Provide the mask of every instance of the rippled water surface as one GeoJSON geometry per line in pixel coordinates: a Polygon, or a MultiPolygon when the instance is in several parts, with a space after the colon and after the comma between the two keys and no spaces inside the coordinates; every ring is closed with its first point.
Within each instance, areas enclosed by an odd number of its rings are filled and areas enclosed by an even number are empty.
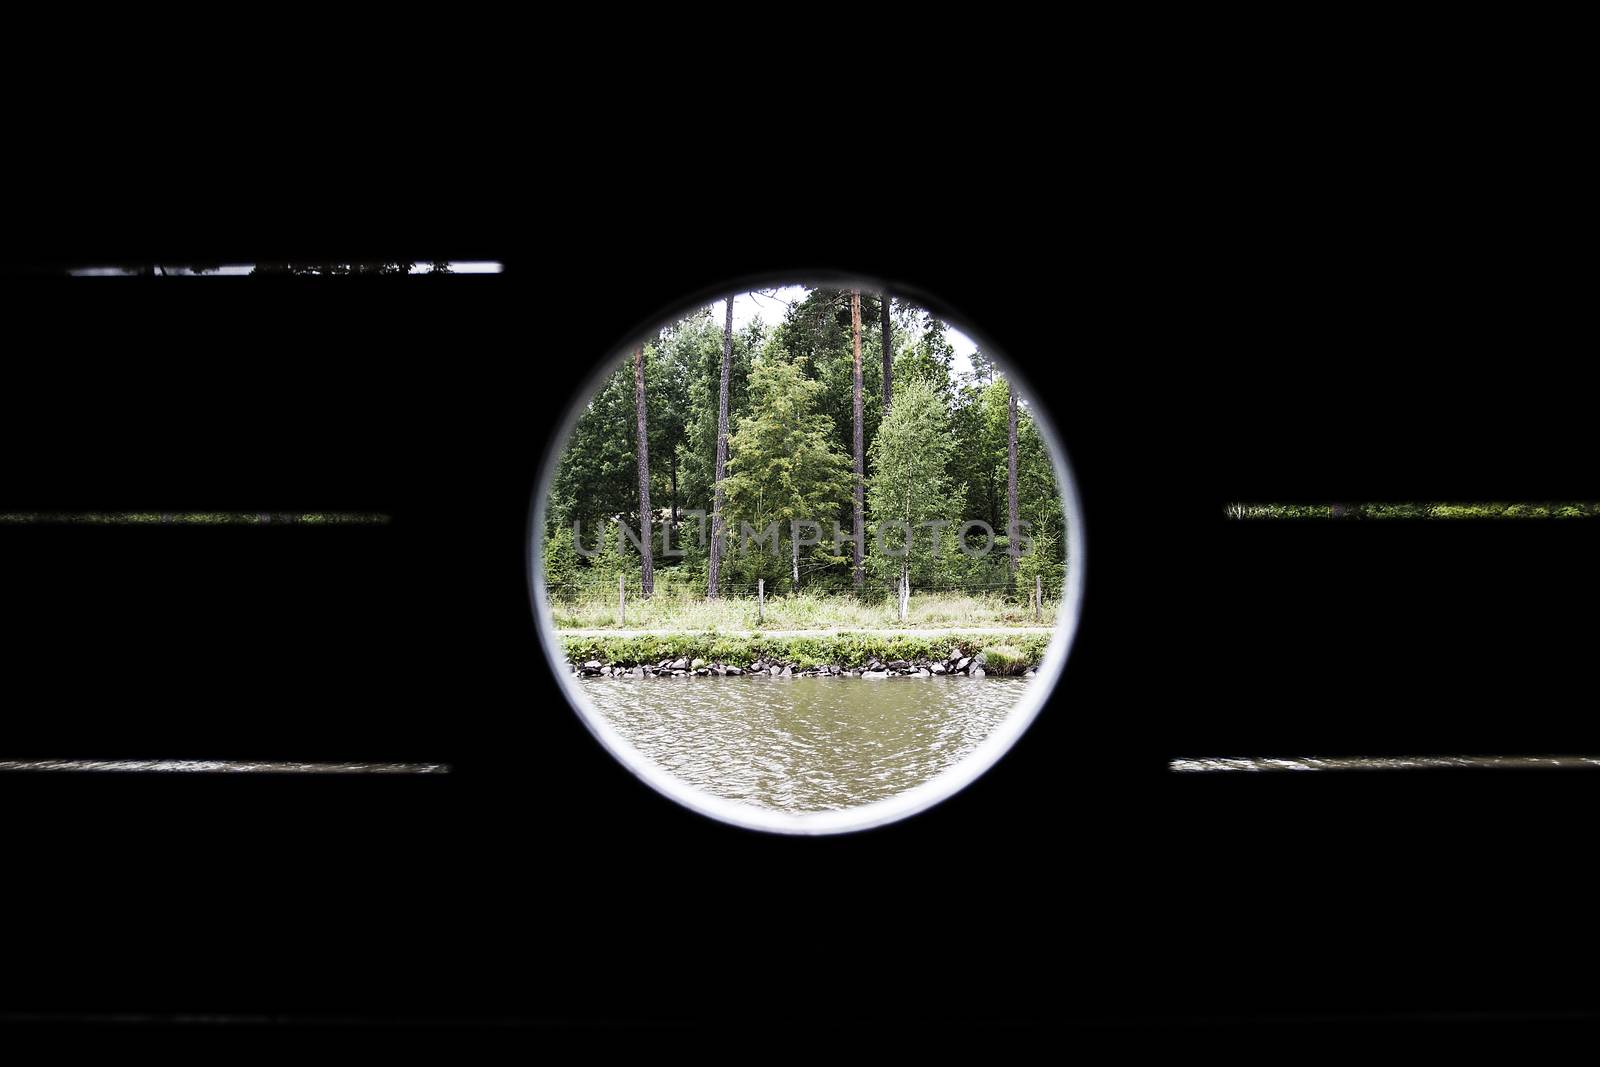
{"type": "Polygon", "coordinates": [[[989,678],[815,678],[715,677],[707,678],[583,678],[577,682],[604,717],[637,749],[686,783],[717,796],[792,813],[843,809],[889,797],[929,780],[970,753],[1017,704],[1030,680],[989,678]]]}

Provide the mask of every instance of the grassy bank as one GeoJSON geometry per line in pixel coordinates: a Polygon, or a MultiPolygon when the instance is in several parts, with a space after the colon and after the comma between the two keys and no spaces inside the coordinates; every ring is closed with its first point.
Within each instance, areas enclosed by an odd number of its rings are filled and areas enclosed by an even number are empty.
{"type": "Polygon", "coordinates": [[[645,600],[630,590],[624,621],[620,623],[616,590],[584,599],[556,599],[551,605],[557,628],[580,629],[642,629],[698,632],[817,629],[882,630],[956,627],[982,629],[1054,624],[1058,603],[1046,600],[1037,623],[1027,604],[995,595],[912,593],[906,619],[901,622],[895,597],[864,601],[851,596],[802,594],[767,597],[763,621],[757,623],[757,603],[754,597],[726,597],[713,601],[704,599],[703,591],[672,588],[645,600]]]}
{"type": "Polygon", "coordinates": [[[965,658],[985,657],[982,665],[987,674],[1020,675],[1038,666],[1049,643],[1050,634],[1006,634],[1002,632],[967,632],[930,638],[890,632],[851,632],[788,637],[742,636],[711,633],[660,633],[636,636],[560,636],[566,659],[575,666],[596,663],[609,667],[658,667],[663,663],[687,660],[693,669],[721,666],[747,670],[754,665],[787,667],[795,671],[817,671],[821,669],[862,670],[873,664],[949,665],[965,658]]]}

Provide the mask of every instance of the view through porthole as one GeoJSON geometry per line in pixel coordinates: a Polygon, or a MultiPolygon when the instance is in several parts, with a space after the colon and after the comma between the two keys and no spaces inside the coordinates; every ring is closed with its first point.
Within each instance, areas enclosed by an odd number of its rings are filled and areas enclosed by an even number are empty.
{"type": "Polygon", "coordinates": [[[530,534],[533,589],[545,645],[577,710],[610,751],[659,790],[694,809],[741,825],[792,832],[831,832],[879,825],[937,803],[988,769],[1025,729],[1058,679],[1075,624],[1083,561],[1081,524],[1068,466],[1043,408],[977,331],[866,281],[832,285],[788,284],[748,290],[681,311],[607,360],[562,427],[542,476],[530,534]]]}

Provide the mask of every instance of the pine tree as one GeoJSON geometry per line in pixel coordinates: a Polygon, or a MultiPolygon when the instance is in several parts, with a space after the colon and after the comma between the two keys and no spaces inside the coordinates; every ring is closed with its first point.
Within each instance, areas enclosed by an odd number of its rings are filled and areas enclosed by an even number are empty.
{"type": "Polygon", "coordinates": [[[733,337],[733,297],[731,293],[725,300],[726,306],[719,390],[712,527],[708,576],[708,599],[718,599],[725,525],[724,509],[725,495],[723,481],[726,476],[729,424],[729,384],[733,337]]]}
{"type": "Polygon", "coordinates": [[[1016,387],[1008,378],[1007,383],[1009,410],[1007,440],[1008,471],[1007,490],[1008,584],[1014,593],[1015,577],[1020,555],[1020,534],[1018,510],[1017,475],[1017,422],[1018,400],[1016,387]]]}
{"type": "MultiPolygon", "coordinates": [[[[816,529],[805,529],[804,536],[819,543],[815,551],[831,564],[845,558],[827,554],[828,534],[820,529],[820,517],[836,510],[845,494],[850,461],[835,444],[832,419],[816,411],[822,385],[808,378],[794,362],[771,355],[756,363],[750,384],[753,414],[742,419],[729,442],[728,476],[725,482],[729,515],[760,531],[776,521],[781,541],[786,536],[790,543],[791,581],[798,585],[800,572],[799,542],[793,523],[819,523],[816,529]]],[[[752,569],[761,574],[759,562],[752,569]]]]}
{"type": "Polygon", "coordinates": [[[854,357],[853,362],[854,471],[853,488],[853,584],[859,593],[864,587],[863,555],[864,533],[864,466],[862,388],[860,291],[851,290],[851,316],[854,357]]]}
{"type": "Polygon", "coordinates": [[[639,492],[639,513],[642,566],[641,579],[642,595],[648,598],[653,592],[654,580],[652,550],[653,513],[650,504],[648,443],[643,345],[636,347],[633,358],[635,389],[635,406],[637,422],[636,446],[639,492]]]}

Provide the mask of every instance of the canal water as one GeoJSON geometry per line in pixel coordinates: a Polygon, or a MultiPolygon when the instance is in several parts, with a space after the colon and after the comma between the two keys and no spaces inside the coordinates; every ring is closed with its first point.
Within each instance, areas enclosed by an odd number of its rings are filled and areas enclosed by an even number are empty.
{"type": "Polygon", "coordinates": [[[895,677],[886,679],[835,677],[780,678],[760,677],[581,678],[575,680],[606,720],[643,754],[686,783],[718,797],[791,813],[838,810],[885,799],[934,778],[974,750],[1017,704],[1031,680],[1000,678],[895,677]]]}

